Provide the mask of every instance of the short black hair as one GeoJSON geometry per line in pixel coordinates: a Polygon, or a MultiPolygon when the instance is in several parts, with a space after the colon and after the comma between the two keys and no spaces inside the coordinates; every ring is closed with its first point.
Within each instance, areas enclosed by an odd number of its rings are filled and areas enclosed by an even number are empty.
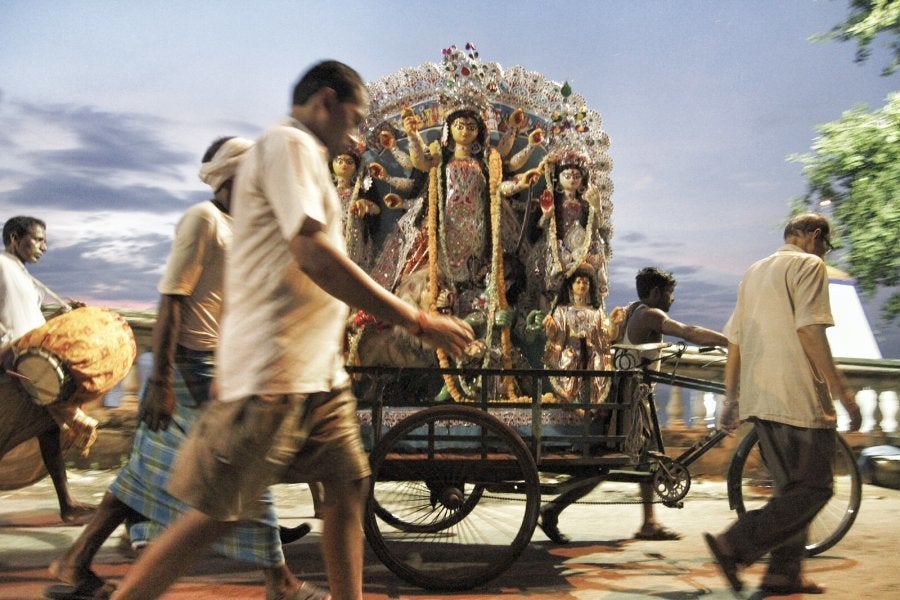
{"type": "Polygon", "coordinates": [[[647,298],[653,290],[659,288],[663,289],[676,286],[676,281],[672,273],[653,267],[645,267],[638,272],[635,279],[637,293],[639,298],[647,298]]]}
{"type": "Polygon", "coordinates": [[[204,163],[210,162],[215,155],[221,147],[225,143],[229,140],[234,138],[236,136],[225,136],[219,138],[212,142],[205,152],[201,162],[204,163]]]}
{"type": "Polygon", "coordinates": [[[38,218],[27,216],[15,216],[6,221],[3,228],[3,241],[4,245],[9,245],[12,241],[12,236],[14,235],[19,238],[23,237],[29,233],[34,226],[38,226],[46,230],[46,223],[38,218]]]}
{"type": "Polygon", "coordinates": [[[308,70],[295,85],[293,92],[293,105],[302,106],[317,92],[323,88],[332,88],[336,93],[338,101],[345,102],[354,100],[358,98],[358,90],[364,85],[361,77],[355,70],[343,63],[333,60],[327,60],[319,63],[308,70]]]}

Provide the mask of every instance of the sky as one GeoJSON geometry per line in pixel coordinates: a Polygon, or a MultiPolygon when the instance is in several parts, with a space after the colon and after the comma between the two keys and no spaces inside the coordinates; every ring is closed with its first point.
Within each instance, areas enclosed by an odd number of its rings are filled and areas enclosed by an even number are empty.
{"type": "MultiPolygon", "coordinates": [[[[441,61],[441,48],[476,43],[483,61],[524,68],[572,86],[600,116],[611,141],[614,193],[610,307],[634,298],[634,273],[651,264],[673,271],[679,282],[671,317],[720,330],[732,309],[743,270],[778,247],[790,199],[806,192],[800,166],[786,157],[809,151],[819,126],[858,104],[880,109],[899,79],[879,76],[888,56],[880,39],[869,62],[855,64],[853,43],[813,43],[809,39],[846,19],[847,0],[735,1],[488,1],[422,2],[380,1],[90,1],[5,0],[0,6],[0,221],[17,214],[31,214],[47,221],[50,250],[31,271],[59,295],[114,308],[155,308],[157,284],[170,248],[175,223],[187,207],[210,196],[196,173],[206,145],[223,134],[254,138],[288,111],[290,89],[304,70],[325,57],[343,60],[371,82],[404,67],[441,61]]],[[[900,358],[900,328],[879,320],[880,295],[863,303],[883,356],[900,358]]]]}

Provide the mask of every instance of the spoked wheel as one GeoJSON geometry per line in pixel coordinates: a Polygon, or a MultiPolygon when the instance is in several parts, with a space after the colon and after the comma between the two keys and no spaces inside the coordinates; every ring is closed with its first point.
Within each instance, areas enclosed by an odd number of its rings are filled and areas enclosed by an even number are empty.
{"type": "MultiPolygon", "coordinates": [[[[808,556],[814,556],[829,549],[839,542],[849,530],[856,518],[861,502],[861,479],[853,452],[842,436],[837,435],[834,464],[834,495],[810,525],[806,549],[808,556]]],[[[772,479],[762,460],[757,432],[753,428],[739,443],[729,468],[728,491],[730,504],[739,514],[762,507],[771,496],[774,488],[772,479]]]]}
{"type": "MultiPolygon", "coordinates": [[[[475,506],[484,492],[484,486],[438,480],[424,481],[392,482],[392,486],[405,486],[404,494],[409,500],[410,511],[401,511],[396,515],[381,506],[373,494],[373,508],[375,515],[389,525],[404,532],[421,533],[433,533],[455,525],[467,516],[475,506]],[[419,510],[413,509],[416,504],[415,498],[418,498],[419,510]]],[[[381,491],[378,497],[386,495],[385,486],[378,486],[381,491]]],[[[397,497],[396,490],[390,496],[397,497]]]]}
{"type": "Polygon", "coordinates": [[[374,552],[391,571],[412,584],[433,590],[464,590],[486,583],[507,569],[528,545],[536,525],[540,504],[539,478],[534,461],[526,445],[513,430],[486,412],[468,406],[448,405],[423,410],[403,420],[389,430],[371,453],[372,487],[365,522],[366,537],[374,552]]]}

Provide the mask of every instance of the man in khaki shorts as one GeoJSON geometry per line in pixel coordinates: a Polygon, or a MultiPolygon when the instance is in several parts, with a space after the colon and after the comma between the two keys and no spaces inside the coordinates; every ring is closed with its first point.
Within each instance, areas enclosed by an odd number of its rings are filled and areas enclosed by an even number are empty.
{"type": "MultiPolygon", "coordinates": [[[[328,158],[342,152],[367,115],[368,96],[359,74],[340,62],[326,60],[310,69],[295,86],[291,115],[265,132],[246,156],[238,170],[233,209],[235,233],[226,266],[224,315],[217,362],[218,399],[210,404],[183,447],[169,491],[193,507],[144,552],[112,598],[156,598],[191,567],[191,558],[242,519],[252,518],[258,509],[258,499],[267,486],[279,480],[322,481],[325,491],[322,547],[331,594],[338,600],[361,600],[363,553],[362,514],[370,471],[355,415],[356,405],[343,364],[343,335],[349,304],[367,311],[381,320],[403,326],[427,343],[458,355],[474,337],[470,327],[458,319],[423,313],[381,288],[345,255],[341,229],[340,202],[328,172],[328,158]]],[[[305,585],[278,597],[297,600],[328,596],[305,585]]]]}

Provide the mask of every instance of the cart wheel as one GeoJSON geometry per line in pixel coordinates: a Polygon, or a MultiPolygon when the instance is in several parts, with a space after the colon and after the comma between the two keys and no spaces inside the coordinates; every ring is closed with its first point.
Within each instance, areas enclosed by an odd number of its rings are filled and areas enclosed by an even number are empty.
{"type": "Polygon", "coordinates": [[[427,589],[451,591],[469,589],[490,581],[508,568],[528,545],[536,525],[540,504],[540,493],[537,469],[528,448],[515,432],[493,416],[481,410],[465,406],[449,405],[425,409],[401,421],[387,432],[371,453],[372,487],[365,522],[366,537],[374,552],[389,569],[406,581],[427,589]]]}
{"type": "Polygon", "coordinates": [[[419,506],[427,506],[427,515],[423,521],[423,514],[406,514],[394,515],[378,503],[377,498],[373,495],[373,510],[376,516],[392,527],[405,532],[416,533],[434,533],[457,524],[471,512],[484,492],[483,486],[474,484],[431,481],[391,482],[393,486],[406,486],[405,494],[413,504],[412,498],[418,497],[419,506]],[[405,522],[404,517],[412,519],[405,522]]]}
{"type": "MultiPolygon", "coordinates": [[[[809,527],[806,551],[808,556],[814,556],[826,551],[838,543],[849,530],[856,518],[861,502],[861,478],[853,452],[842,436],[837,435],[834,464],[834,494],[809,527]]],[[[772,496],[773,484],[771,477],[762,460],[756,429],[751,429],[737,446],[729,470],[727,485],[730,505],[740,514],[760,507],[772,496]]]]}

